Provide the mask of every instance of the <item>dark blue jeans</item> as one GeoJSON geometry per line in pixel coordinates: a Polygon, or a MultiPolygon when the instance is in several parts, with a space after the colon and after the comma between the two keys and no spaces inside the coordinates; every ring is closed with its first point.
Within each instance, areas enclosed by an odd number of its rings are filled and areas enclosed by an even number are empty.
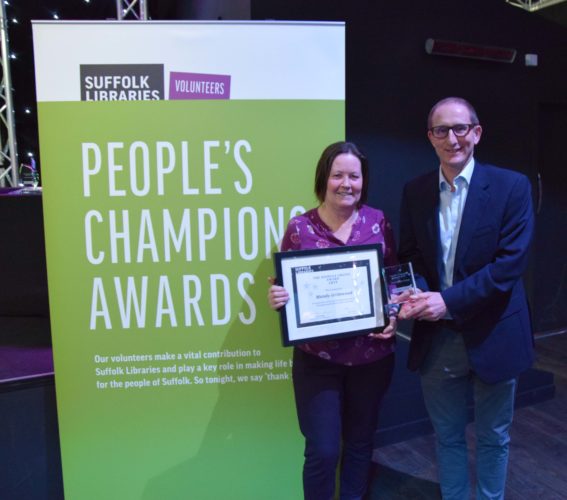
{"type": "Polygon", "coordinates": [[[485,383],[470,370],[466,348],[461,333],[442,328],[436,335],[421,371],[421,378],[424,400],[436,434],[437,446],[438,471],[443,500],[468,500],[470,496],[468,453],[466,429],[468,419],[467,392],[472,385],[474,397],[476,446],[476,500],[504,500],[510,437],[509,431],[512,424],[516,379],[511,379],[492,384],[485,383]]]}
{"type": "Polygon", "coordinates": [[[340,479],[340,499],[345,500],[361,499],[367,490],[373,447],[373,441],[381,400],[389,385],[394,367],[394,355],[389,355],[384,359],[364,365],[348,366],[332,363],[294,348],[293,380],[296,404],[300,429],[305,438],[305,459],[303,473],[304,496],[306,500],[330,500],[334,498],[336,468],[341,459],[340,479]]]}

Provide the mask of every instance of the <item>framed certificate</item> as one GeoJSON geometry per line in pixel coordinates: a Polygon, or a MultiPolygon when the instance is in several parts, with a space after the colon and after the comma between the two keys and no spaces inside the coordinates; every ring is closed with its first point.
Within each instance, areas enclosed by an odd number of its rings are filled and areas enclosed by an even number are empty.
{"type": "Polygon", "coordinates": [[[386,290],[383,284],[383,260],[381,244],[280,252],[274,254],[277,284],[284,287],[288,291],[290,298],[287,304],[280,310],[282,338],[283,345],[287,346],[317,340],[360,335],[368,333],[381,331],[390,323],[384,307],[387,302],[386,290]]]}

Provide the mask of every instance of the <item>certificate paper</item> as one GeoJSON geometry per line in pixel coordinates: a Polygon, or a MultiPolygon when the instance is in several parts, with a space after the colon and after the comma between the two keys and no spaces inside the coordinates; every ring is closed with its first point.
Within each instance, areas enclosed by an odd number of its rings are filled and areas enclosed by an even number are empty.
{"type": "Polygon", "coordinates": [[[374,313],[374,305],[370,300],[372,295],[370,277],[370,264],[368,260],[360,261],[333,263],[292,268],[293,284],[293,292],[300,300],[295,301],[298,324],[299,328],[317,324],[324,324],[332,322],[347,321],[354,317],[371,317],[374,313]]]}
{"type": "Polygon", "coordinates": [[[388,317],[384,314],[385,292],[381,279],[382,273],[382,250],[380,245],[362,245],[362,246],[283,252],[275,253],[277,282],[287,290],[291,299],[281,311],[282,340],[284,345],[291,345],[309,341],[357,335],[381,331],[388,325],[388,317]]]}

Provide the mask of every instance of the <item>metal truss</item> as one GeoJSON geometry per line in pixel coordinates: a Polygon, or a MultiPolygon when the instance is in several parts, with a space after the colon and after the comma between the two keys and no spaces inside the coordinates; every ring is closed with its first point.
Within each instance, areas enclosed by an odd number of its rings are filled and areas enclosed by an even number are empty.
{"type": "Polygon", "coordinates": [[[147,9],[147,0],[116,0],[117,10],[117,20],[148,20],[147,9]]]}
{"type": "Polygon", "coordinates": [[[566,0],[506,0],[506,2],[514,6],[522,8],[530,12],[533,12],[547,7],[565,2],[566,0]]]}
{"type": "Polygon", "coordinates": [[[1,66],[2,76],[0,84],[0,187],[7,183],[13,186],[18,186],[18,157],[16,143],[15,125],[12,95],[12,86],[9,61],[8,27],[4,1],[0,0],[0,36],[1,66]]]}

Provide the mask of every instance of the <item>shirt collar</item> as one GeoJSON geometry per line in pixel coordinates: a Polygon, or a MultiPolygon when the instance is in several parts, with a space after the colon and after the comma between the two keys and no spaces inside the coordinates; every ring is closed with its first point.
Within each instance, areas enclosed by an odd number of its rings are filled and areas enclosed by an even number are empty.
{"type": "MultiPolygon", "coordinates": [[[[471,155],[471,157],[459,175],[455,177],[454,181],[460,178],[465,181],[467,185],[470,185],[471,180],[474,169],[475,163],[474,159],[471,155]]],[[[439,168],[439,190],[442,191],[449,188],[449,184],[445,178],[443,174],[441,166],[439,168]]]]}

